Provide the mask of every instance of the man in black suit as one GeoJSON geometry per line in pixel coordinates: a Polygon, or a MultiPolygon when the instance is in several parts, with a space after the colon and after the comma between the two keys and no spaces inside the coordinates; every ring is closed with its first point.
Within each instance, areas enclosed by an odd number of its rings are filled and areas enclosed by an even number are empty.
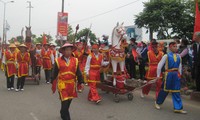
{"type": "Polygon", "coordinates": [[[194,36],[195,43],[193,45],[193,54],[194,56],[193,61],[194,61],[193,65],[194,69],[193,69],[195,73],[194,72],[194,77],[196,81],[196,87],[197,91],[200,91],[200,74],[199,76],[200,72],[200,31],[198,32],[196,32],[194,36]]]}
{"type": "Polygon", "coordinates": [[[126,48],[126,53],[127,55],[125,61],[126,67],[131,78],[134,79],[136,78],[136,63],[132,54],[132,49],[136,49],[137,47],[136,39],[135,38],[131,38],[130,41],[130,43],[127,49],[126,48]]]}

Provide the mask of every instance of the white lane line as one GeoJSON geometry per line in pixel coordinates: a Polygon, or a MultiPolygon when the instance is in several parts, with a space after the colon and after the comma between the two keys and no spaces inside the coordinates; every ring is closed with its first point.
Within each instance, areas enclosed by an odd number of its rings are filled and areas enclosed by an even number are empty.
{"type": "Polygon", "coordinates": [[[33,112],[30,113],[30,114],[33,118],[35,120],[39,120],[33,112]]]}

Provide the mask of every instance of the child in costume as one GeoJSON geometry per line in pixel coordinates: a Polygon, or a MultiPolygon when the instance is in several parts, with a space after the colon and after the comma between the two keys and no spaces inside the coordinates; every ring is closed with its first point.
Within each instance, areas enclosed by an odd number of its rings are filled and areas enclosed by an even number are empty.
{"type": "Polygon", "coordinates": [[[88,100],[94,102],[98,104],[100,101],[101,103],[101,98],[98,93],[96,84],[100,82],[100,72],[101,66],[105,66],[109,64],[109,62],[104,62],[103,59],[103,55],[99,53],[99,45],[97,44],[93,44],[92,47],[92,53],[87,57],[86,68],[85,66],[86,75],[88,79],[88,84],[90,88],[88,96],[88,100]]]}
{"type": "Polygon", "coordinates": [[[182,66],[181,59],[180,55],[177,54],[177,45],[175,42],[171,42],[169,45],[170,52],[162,57],[162,58],[158,65],[157,70],[157,79],[161,78],[160,77],[161,70],[164,65],[165,65],[165,76],[164,80],[162,84],[162,88],[158,95],[158,97],[155,103],[155,105],[156,109],[160,109],[160,105],[163,103],[169,92],[172,93],[173,106],[175,114],[176,113],[180,113],[185,114],[188,112],[183,110],[183,106],[180,93],[181,84],[180,77],[182,73],[182,66]]]}

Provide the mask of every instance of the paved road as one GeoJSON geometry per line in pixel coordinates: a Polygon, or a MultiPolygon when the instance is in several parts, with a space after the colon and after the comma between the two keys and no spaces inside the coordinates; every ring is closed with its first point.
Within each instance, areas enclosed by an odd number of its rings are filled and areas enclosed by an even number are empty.
{"type": "MultiPolygon", "coordinates": [[[[72,103],[70,108],[72,120],[200,120],[200,102],[190,101],[188,97],[184,97],[183,101],[184,109],[188,111],[188,115],[177,114],[173,113],[171,98],[171,96],[169,96],[163,105],[161,110],[156,110],[154,107],[154,92],[151,92],[149,96],[143,99],[141,99],[139,95],[139,91],[135,91],[133,101],[128,101],[126,96],[120,96],[122,100],[118,103],[113,102],[113,94],[107,94],[101,90],[100,93],[103,98],[102,104],[96,105],[93,103],[87,101],[88,88],[86,87],[84,92],[80,94],[78,99],[74,99],[72,103]]],[[[0,73],[0,120],[61,120],[59,115],[60,103],[59,99],[57,94],[53,95],[52,94],[50,89],[50,85],[46,84],[43,79],[40,85],[25,85],[25,91],[21,92],[7,91],[5,83],[6,83],[5,78],[2,71],[0,73]]]]}

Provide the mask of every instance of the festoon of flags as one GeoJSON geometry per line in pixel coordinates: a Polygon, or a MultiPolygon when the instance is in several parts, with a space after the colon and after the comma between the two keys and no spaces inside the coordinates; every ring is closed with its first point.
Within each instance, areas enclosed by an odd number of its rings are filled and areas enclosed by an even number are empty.
{"type": "MultiPolygon", "coordinates": [[[[196,6],[195,19],[194,29],[194,33],[198,31],[200,31],[200,13],[198,4],[198,0],[196,0],[196,6]]],[[[193,36],[193,41],[194,39],[194,34],[193,36]]]]}

